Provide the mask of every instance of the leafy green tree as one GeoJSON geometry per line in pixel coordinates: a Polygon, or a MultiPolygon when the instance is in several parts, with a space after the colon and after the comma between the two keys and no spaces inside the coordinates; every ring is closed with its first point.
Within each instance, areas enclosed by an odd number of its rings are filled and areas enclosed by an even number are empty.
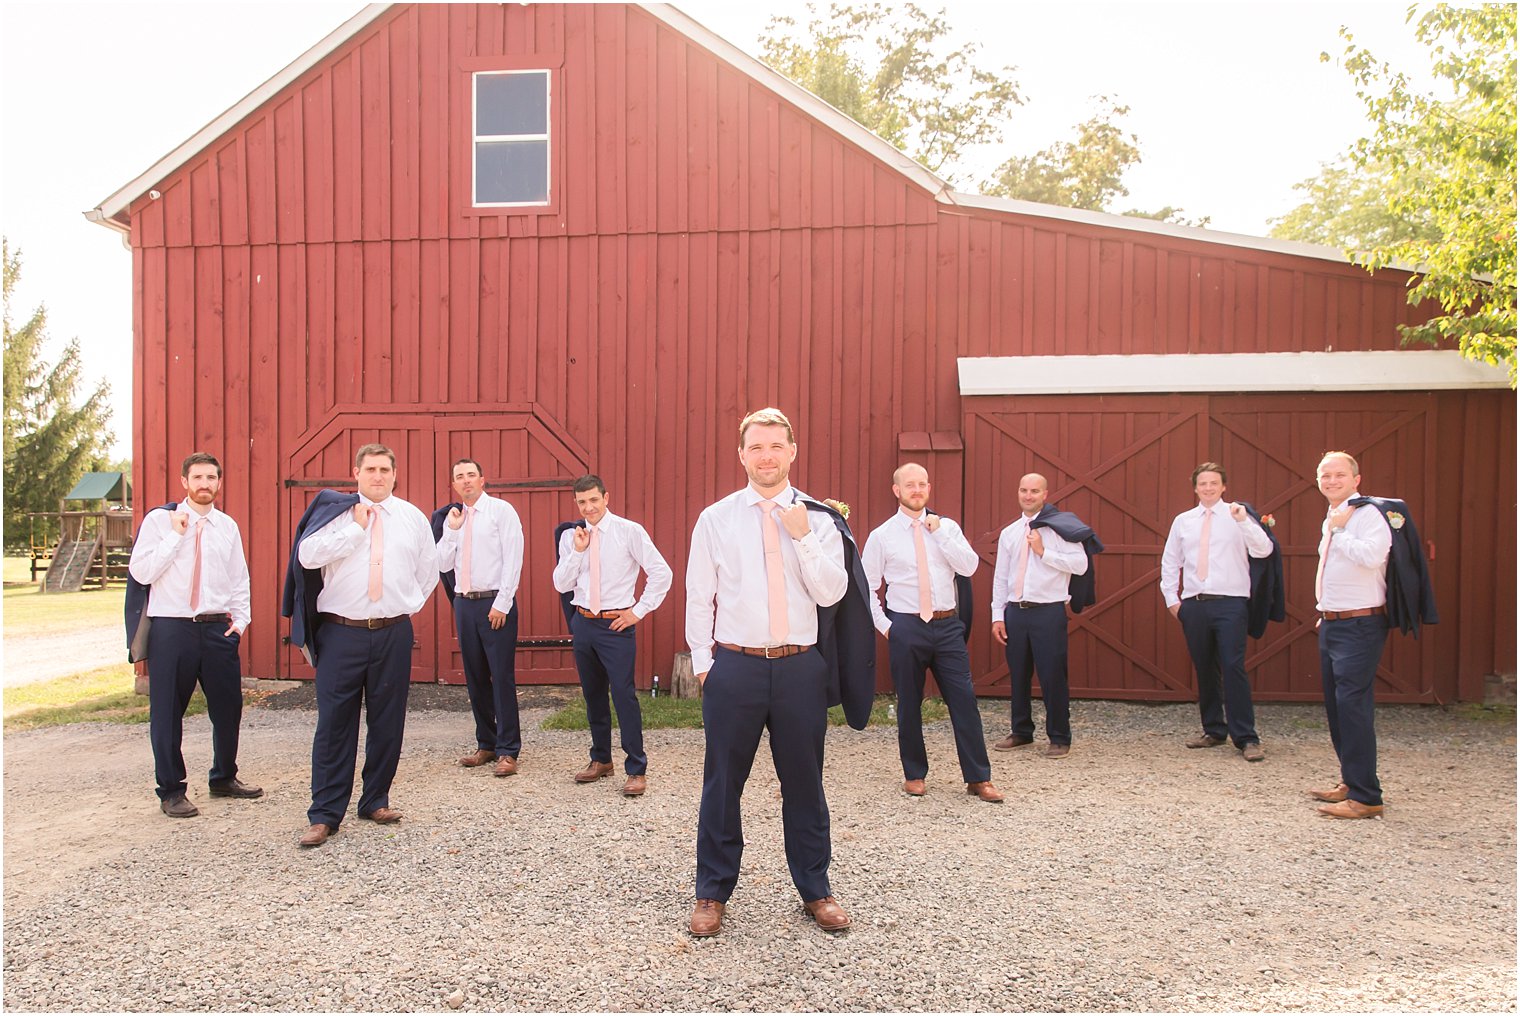
{"type": "Polygon", "coordinates": [[[1409,8],[1416,39],[1428,47],[1434,76],[1443,94],[1417,89],[1407,76],[1356,44],[1347,28],[1340,31],[1348,45],[1338,60],[1351,76],[1366,108],[1373,131],[1353,144],[1345,160],[1301,185],[1310,199],[1282,219],[1274,234],[1337,242],[1370,271],[1399,262],[1417,267],[1408,295],[1411,303],[1434,300],[1442,311],[1425,324],[1402,329],[1406,341],[1434,342],[1455,337],[1464,356],[1509,368],[1512,386],[1516,378],[1516,8],[1509,4],[1489,4],[1465,9],[1440,3],[1423,12],[1409,8]]]}
{"type": "Polygon", "coordinates": [[[895,4],[831,5],[825,16],[809,3],[807,31],[800,33],[794,18],[773,16],[761,36],[762,60],[946,179],[955,180],[960,158],[975,147],[1001,142],[1012,108],[1022,103],[1010,66],[995,72],[977,66],[975,42],[951,49],[945,41],[950,29],[942,10],[933,16],[913,3],[895,4]]]}
{"type": "Polygon", "coordinates": [[[9,548],[26,547],[30,535],[28,512],[56,512],[58,503],[85,471],[102,468],[114,438],[110,430],[109,384],[103,381],[81,403],[78,399],[85,373],[77,339],[69,341],[57,363],[50,365],[43,359],[48,342],[46,309],[40,305],[22,325],[14,328],[11,314],[13,293],[21,272],[21,254],[0,242],[0,256],[3,260],[4,502],[4,543],[9,548]]]}
{"type": "Polygon", "coordinates": [[[1113,198],[1129,194],[1121,179],[1126,169],[1142,160],[1137,136],[1117,123],[1131,110],[1103,95],[1096,100],[1103,108],[1075,128],[1074,140],[1057,142],[1031,156],[1016,156],[1006,161],[982,187],[982,193],[1096,211],[1105,209],[1113,198]]]}

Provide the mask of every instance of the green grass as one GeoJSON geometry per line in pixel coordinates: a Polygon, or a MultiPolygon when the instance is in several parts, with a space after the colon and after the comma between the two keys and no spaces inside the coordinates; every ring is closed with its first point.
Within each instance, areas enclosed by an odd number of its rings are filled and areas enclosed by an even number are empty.
{"type": "MultiPolygon", "coordinates": [[[[702,725],[701,699],[653,698],[641,695],[638,700],[644,729],[700,729],[702,725]]],[[[587,730],[588,726],[583,699],[578,698],[552,714],[542,722],[542,728],[548,730],[587,730]]],[[[895,726],[895,718],[889,718],[888,709],[896,702],[893,696],[879,696],[873,708],[869,722],[873,726],[895,726]]],[[[925,722],[937,721],[949,715],[941,699],[927,699],[923,704],[923,718],[925,722]]],[[[841,726],[846,723],[841,706],[829,709],[830,725],[841,726]]],[[[618,725],[614,713],[613,724],[618,725]]]]}
{"type": "Polygon", "coordinates": [[[1517,710],[1515,705],[1503,704],[1488,705],[1468,702],[1470,703],[1455,703],[1448,707],[1450,714],[1465,720],[1477,722],[1494,722],[1514,726],[1517,720],[1517,710]]]}
{"type": "MultiPolygon", "coordinates": [[[[148,698],[135,693],[132,665],[123,663],[71,676],[3,689],[3,729],[7,733],[72,723],[92,721],[131,724],[148,722],[149,714],[148,698]]],[[[198,690],[192,697],[187,716],[205,712],[205,701],[198,690]]]]}
{"type": "Polygon", "coordinates": [[[123,624],[125,586],[118,584],[104,590],[43,594],[39,585],[25,584],[16,587],[7,584],[3,591],[4,633],[7,638],[65,634],[85,627],[116,626],[119,630],[123,624]]]}
{"type": "Polygon", "coordinates": [[[30,557],[23,555],[8,556],[3,558],[3,581],[6,586],[19,583],[23,584],[31,582],[30,563],[30,557]]]}

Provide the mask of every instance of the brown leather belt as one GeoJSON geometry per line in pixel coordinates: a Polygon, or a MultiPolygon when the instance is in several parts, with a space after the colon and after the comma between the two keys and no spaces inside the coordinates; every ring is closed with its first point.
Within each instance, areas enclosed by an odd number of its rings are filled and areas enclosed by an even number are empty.
{"type": "Polygon", "coordinates": [[[1201,593],[1187,597],[1182,598],[1186,601],[1208,601],[1234,599],[1244,600],[1249,598],[1244,596],[1233,596],[1225,594],[1215,594],[1201,593]]]}
{"type": "Polygon", "coordinates": [[[736,645],[716,641],[716,645],[727,650],[749,656],[762,657],[768,659],[784,658],[803,653],[813,646],[793,645],[786,645],[767,647],[743,647],[736,645]]]}
{"type": "Polygon", "coordinates": [[[1059,605],[1061,601],[1040,602],[1032,601],[1010,601],[1010,605],[1022,610],[1045,607],[1055,605],[1059,605]]]}
{"type": "Polygon", "coordinates": [[[1329,621],[1380,615],[1386,614],[1386,606],[1372,607],[1341,611],[1321,611],[1321,619],[1329,621]]]}
{"type": "Polygon", "coordinates": [[[481,590],[458,593],[457,595],[469,600],[488,599],[494,599],[498,594],[499,590],[481,590]]]}
{"type": "Polygon", "coordinates": [[[598,612],[594,612],[577,605],[576,609],[578,613],[585,617],[595,619],[606,619],[611,620],[616,619],[620,616],[621,610],[625,610],[629,608],[623,608],[598,612]]]}
{"type": "Polygon", "coordinates": [[[231,615],[227,612],[211,613],[203,613],[195,615],[188,620],[197,623],[231,623],[231,615]]]}
{"type": "Polygon", "coordinates": [[[958,609],[948,609],[946,610],[934,611],[932,614],[932,620],[937,620],[960,617],[958,609]]]}
{"type": "Polygon", "coordinates": [[[322,620],[345,626],[363,628],[373,630],[382,629],[410,619],[408,615],[402,615],[386,618],[352,619],[329,613],[319,614],[322,620]]]}

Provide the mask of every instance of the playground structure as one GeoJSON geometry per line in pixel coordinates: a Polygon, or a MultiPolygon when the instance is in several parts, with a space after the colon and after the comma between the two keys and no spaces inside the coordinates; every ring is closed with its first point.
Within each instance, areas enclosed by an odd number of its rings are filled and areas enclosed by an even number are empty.
{"type": "Polygon", "coordinates": [[[130,484],[123,472],[87,473],[60,503],[59,512],[31,514],[30,574],[34,582],[41,573],[44,592],[70,592],[88,588],[104,588],[115,581],[126,582],[134,531],[130,484]],[[70,509],[70,502],[95,502],[95,507],[70,509]]]}

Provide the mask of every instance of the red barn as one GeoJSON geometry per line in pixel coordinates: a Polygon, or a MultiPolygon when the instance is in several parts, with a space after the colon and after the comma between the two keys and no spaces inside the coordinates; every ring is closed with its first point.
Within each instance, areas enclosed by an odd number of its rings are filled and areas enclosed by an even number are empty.
{"type": "MultiPolygon", "coordinates": [[[[1192,502],[1187,473],[1204,458],[1226,462],[1234,493],[1275,514],[1287,555],[1290,619],[1252,647],[1249,663],[1261,699],[1315,699],[1320,695],[1311,623],[1314,556],[1323,504],[1311,476],[1323,450],[1346,447],[1362,459],[1366,490],[1408,498],[1429,544],[1444,622],[1419,641],[1393,638],[1383,669],[1385,702],[1481,698],[1485,674],[1515,670],[1515,405],[1503,376],[1441,350],[1402,351],[1395,325],[1413,320],[1400,271],[1370,276],[1329,249],[958,193],[866,130],[668,6],[548,4],[372,5],[89,214],[127,236],[134,266],[134,455],[138,509],[174,495],[179,457],[205,447],[226,462],[225,507],[242,523],[254,576],[254,623],[244,644],[248,674],[307,676],[278,615],[278,593],[294,523],[317,488],[351,486],[351,450],[380,439],[400,454],[399,494],[427,509],[447,499],[449,462],[469,452],[522,515],[528,536],[521,606],[520,679],[548,683],[575,680],[551,578],[553,524],[574,514],[569,483],[588,470],[605,477],[615,509],[644,523],[680,575],[696,513],[741,483],[735,425],[745,410],[774,403],[800,427],[799,487],[852,503],[859,534],[893,511],[888,474],[905,458],[929,465],[938,511],[960,519],[985,557],[976,595],[988,601],[996,533],[1014,514],[1017,477],[1033,468],[1050,476],[1053,499],[1089,519],[1110,548],[1098,565],[1100,603],[1074,623],[1072,690],[1087,697],[1191,698],[1189,657],[1155,587],[1169,519],[1192,502]]],[[[438,595],[417,619],[416,680],[462,681],[448,604],[438,595]]],[[[665,606],[642,628],[640,674],[665,673],[684,646],[680,579],[665,606]]],[[[984,625],[972,640],[979,687],[998,694],[1007,673],[984,625]]]]}

